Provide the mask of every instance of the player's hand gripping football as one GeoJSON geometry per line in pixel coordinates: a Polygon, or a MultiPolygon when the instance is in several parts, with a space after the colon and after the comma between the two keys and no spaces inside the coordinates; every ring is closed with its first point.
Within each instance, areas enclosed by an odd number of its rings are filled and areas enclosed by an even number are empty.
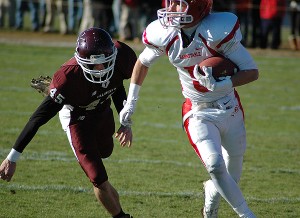
{"type": "Polygon", "coordinates": [[[30,86],[35,89],[44,96],[47,96],[49,93],[49,86],[51,82],[51,77],[47,76],[41,76],[37,78],[33,78],[30,83],[30,86]]]}
{"type": "Polygon", "coordinates": [[[118,130],[115,135],[115,139],[116,138],[118,139],[121,146],[124,147],[127,145],[129,148],[132,144],[132,136],[133,138],[131,127],[129,126],[125,126],[121,125],[121,126],[118,130]]]}
{"type": "Polygon", "coordinates": [[[5,180],[8,182],[10,181],[13,176],[16,169],[16,163],[14,162],[12,162],[7,159],[5,159],[0,166],[0,179],[5,180]]]}
{"type": "Polygon", "coordinates": [[[207,88],[208,90],[213,91],[217,91],[224,90],[230,88],[232,88],[232,83],[230,77],[231,76],[222,77],[224,78],[218,78],[221,80],[217,81],[216,81],[214,77],[212,75],[212,67],[210,67],[202,66],[201,68],[197,65],[195,65],[193,72],[193,74],[195,78],[200,84],[201,85],[207,88]]]}

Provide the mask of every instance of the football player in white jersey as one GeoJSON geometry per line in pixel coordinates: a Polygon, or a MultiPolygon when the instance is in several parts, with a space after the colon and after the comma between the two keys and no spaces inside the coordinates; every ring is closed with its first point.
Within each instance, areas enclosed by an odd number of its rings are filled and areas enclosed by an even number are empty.
{"type": "Polygon", "coordinates": [[[184,128],[194,150],[203,163],[210,176],[210,180],[204,182],[205,198],[205,204],[202,210],[203,217],[217,217],[221,195],[240,217],[254,218],[255,216],[248,206],[238,184],[242,171],[243,156],[246,148],[246,136],[243,110],[235,87],[247,84],[258,79],[258,69],[252,57],[240,42],[242,38],[237,17],[233,14],[227,12],[211,13],[212,0],[166,0],[164,8],[158,10],[158,19],[149,24],[143,34],[143,42],[146,47],[140,55],[134,67],[126,103],[120,114],[121,125],[131,125],[131,116],[134,112],[136,105],[140,88],[147,74],[149,67],[160,57],[166,54],[171,64],[176,67],[180,81],[183,95],[186,99],[182,107],[182,112],[184,128]],[[213,78],[210,68],[204,68],[205,75],[201,74],[195,66],[204,60],[213,56],[220,56],[228,58],[238,66],[239,71],[231,77],[226,77],[220,81],[213,78]]]}

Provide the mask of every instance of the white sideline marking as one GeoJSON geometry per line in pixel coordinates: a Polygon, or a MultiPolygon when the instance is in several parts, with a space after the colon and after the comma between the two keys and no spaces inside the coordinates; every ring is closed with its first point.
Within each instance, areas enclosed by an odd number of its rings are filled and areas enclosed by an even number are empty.
{"type": "MultiPolygon", "coordinates": [[[[35,186],[30,186],[14,184],[5,185],[0,183],[0,187],[5,189],[14,190],[37,191],[68,191],[72,192],[93,193],[92,188],[76,187],[67,186],[59,185],[35,186]]],[[[122,191],[118,191],[121,196],[147,196],[170,197],[193,197],[197,198],[203,196],[203,194],[199,192],[184,191],[180,192],[148,192],[128,191],[124,191],[120,190],[122,191]]],[[[277,198],[256,198],[258,197],[256,197],[250,196],[245,198],[250,201],[261,202],[276,203],[280,202],[285,203],[299,203],[300,201],[300,197],[292,198],[283,197],[277,198]]]]}
{"type": "MultiPolygon", "coordinates": [[[[58,160],[56,161],[69,162],[75,162],[77,161],[75,157],[76,156],[69,156],[68,153],[60,152],[56,152],[50,151],[48,152],[38,153],[34,152],[26,153],[22,155],[20,159],[27,160],[49,161],[58,160]]],[[[193,162],[184,162],[168,160],[158,160],[136,159],[113,159],[107,158],[109,159],[104,159],[104,162],[121,163],[132,163],[155,164],[165,164],[184,167],[194,167],[192,168],[198,167],[202,167],[202,165],[199,160],[199,162],[191,163],[193,162]]],[[[271,171],[276,173],[299,174],[300,174],[300,170],[298,169],[280,168],[273,168],[272,170],[253,167],[249,166],[250,167],[244,167],[244,171],[250,170],[258,172],[264,172],[271,171]]],[[[0,158],[1,156],[5,157],[9,151],[10,150],[4,149],[0,151],[0,158]]]]}
{"type": "Polygon", "coordinates": [[[284,106],[280,107],[280,110],[285,111],[299,111],[300,109],[300,105],[295,105],[297,106],[293,106],[287,107],[289,106],[284,106]]]}

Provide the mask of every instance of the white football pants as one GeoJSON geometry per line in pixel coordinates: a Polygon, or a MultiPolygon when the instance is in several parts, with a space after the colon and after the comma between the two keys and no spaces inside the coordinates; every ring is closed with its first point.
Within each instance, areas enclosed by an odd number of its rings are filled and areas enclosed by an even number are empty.
{"type": "Polygon", "coordinates": [[[248,207],[240,189],[237,183],[239,182],[242,171],[243,157],[246,147],[246,133],[244,125],[243,113],[240,108],[236,105],[234,112],[230,115],[217,120],[207,120],[202,117],[192,116],[189,119],[189,123],[186,130],[194,149],[202,161],[207,170],[210,175],[211,179],[207,182],[205,191],[207,196],[210,196],[209,199],[205,199],[205,210],[212,210],[218,208],[220,199],[220,195],[227,201],[240,217],[252,217],[252,212],[248,207]]]}

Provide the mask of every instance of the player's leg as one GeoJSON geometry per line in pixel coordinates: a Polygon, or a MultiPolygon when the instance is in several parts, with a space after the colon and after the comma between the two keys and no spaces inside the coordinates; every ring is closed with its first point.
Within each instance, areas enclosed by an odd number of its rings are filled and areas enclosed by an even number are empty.
{"type": "MultiPolygon", "coordinates": [[[[221,140],[219,130],[217,126],[210,122],[203,120],[202,121],[195,118],[191,118],[188,125],[186,129],[190,137],[193,146],[195,150],[199,156],[202,160],[207,170],[216,189],[222,196],[233,208],[237,213],[241,216],[245,214],[244,207],[245,200],[237,184],[227,171],[224,159],[223,159],[221,147],[221,140]]],[[[212,205],[205,205],[205,209],[209,212],[208,210],[212,208],[212,205]]],[[[211,195],[211,199],[216,198],[219,196],[217,194],[211,195]]],[[[211,193],[216,193],[212,185],[211,193]]]]}
{"type": "MultiPolygon", "coordinates": [[[[202,121],[204,122],[199,121],[197,117],[191,117],[187,119],[184,118],[190,111],[192,109],[192,105],[190,101],[186,100],[182,106],[182,115],[184,119],[183,124],[185,130],[189,139],[190,143],[198,156],[201,160],[204,165],[203,157],[208,153],[217,153],[221,154],[220,137],[219,132],[213,124],[211,130],[208,124],[209,122],[202,121]],[[208,146],[207,149],[204,148],[205,144],[198,149],[197,142],[199,146],[200,141],[204,141],[205,138],[209,139],[210,138],[215,138],[216,141],[218,141],[219,146],[213,146],[217,143],[205,143],[207,144],[211,144],[211,146],[208,146]]],[[[204,217],[217,217],[220,199],[221,197],[214,185],[211,179],[203,183],[204,199],[204,207],[201,212],[204,217]]]]}
{"type": "MultiPolygon", "coordinates": [[[[185,124],[185,129],[188,135],[190,142],[194,149],[206,168],[208,167],[208,164],[211,165],[208,161],[209,158],[218,157],[222,157],[221,143],[220,134],[218,128],[212,123],[204,120],[200,121],[198,118],[194,117],[188,120],[185,124]]],[[[220,196],[211,179],[204,182],[204,196],[205,196],[203,212],[202,212],[204,217],[217,217],[218,207],[219,209],[220,196]]],[[[224,164],[224,167],[220,170],[226,172],[226,168],[224,164]]],[[[222,163],[221,159],[218,160],[222,163]]],[[[215,164],[220,164],[219,162],[215,164]]]]}
{"type": "Polygon", "coordinates": [[[102,161],[101,157],[109,157],[113,149],[113,140],[112,136],[114,133],[114,123],[111,110],[110,109],[95,117],[86,117],[83,119],[77,119],[78,117],[70,119],[70,111],[64,108],[60,112],[60,118],[62,125],[66,132],[71,146],[78,161],[85,173],[90,180],[94,187],[94,192],[97,199],[113,217],[121,218],[130,217],[130,215],[124,213],[121,207],[118,194],[114,187],[109,183],[107,173],[102,161]],[[104,124],[103,121],[107,121],[104,124]]]}
{"type": "Polygon", "coordinates": [[[233,204],[228,201],[232,206],[235,211],[241,216],[246,217],[254,217],[254,215],[248,207],[244,198],[241,194],[240,188],[239,188],[237,183],[239,182],[242,172],[243,158],[246,148],[246,133],[244,123],[243,113],[240,109],[235,111],[233,114],[224,121],[222,128],[221,126],[222,131],[221,136],[222,134],[222,150],[223,156],[227,170],[229,174],[235,182],[235,185],[232,184],[232,197],[237,199],[236,203],[237,202],[243,202],[238,204],[233,204]]]}
{"type": "Polygon", "coordinates": [[[106,208],[107,212],[108,210],[113,217],[121,218],[126,217],[130,218],[130,216],[129,214],[125,214],[121,208],[119,197],[119,196],[117,192],[113,186],[108,182],[110,181],[107,181],[103,183],[98,187],[95,187],[94,185],[94,192],[96,197],[98,201],[102,203],[102,205],[106,208]]]}
{"type": "Polygon", "coordinates": [[[218,192],[213,183],[211,179],[207,180],[208,181],[203,182],[204,206],[202,210],[202,214],[204,218],[212,218],[217,217],[221,196],[218,192]]]}

